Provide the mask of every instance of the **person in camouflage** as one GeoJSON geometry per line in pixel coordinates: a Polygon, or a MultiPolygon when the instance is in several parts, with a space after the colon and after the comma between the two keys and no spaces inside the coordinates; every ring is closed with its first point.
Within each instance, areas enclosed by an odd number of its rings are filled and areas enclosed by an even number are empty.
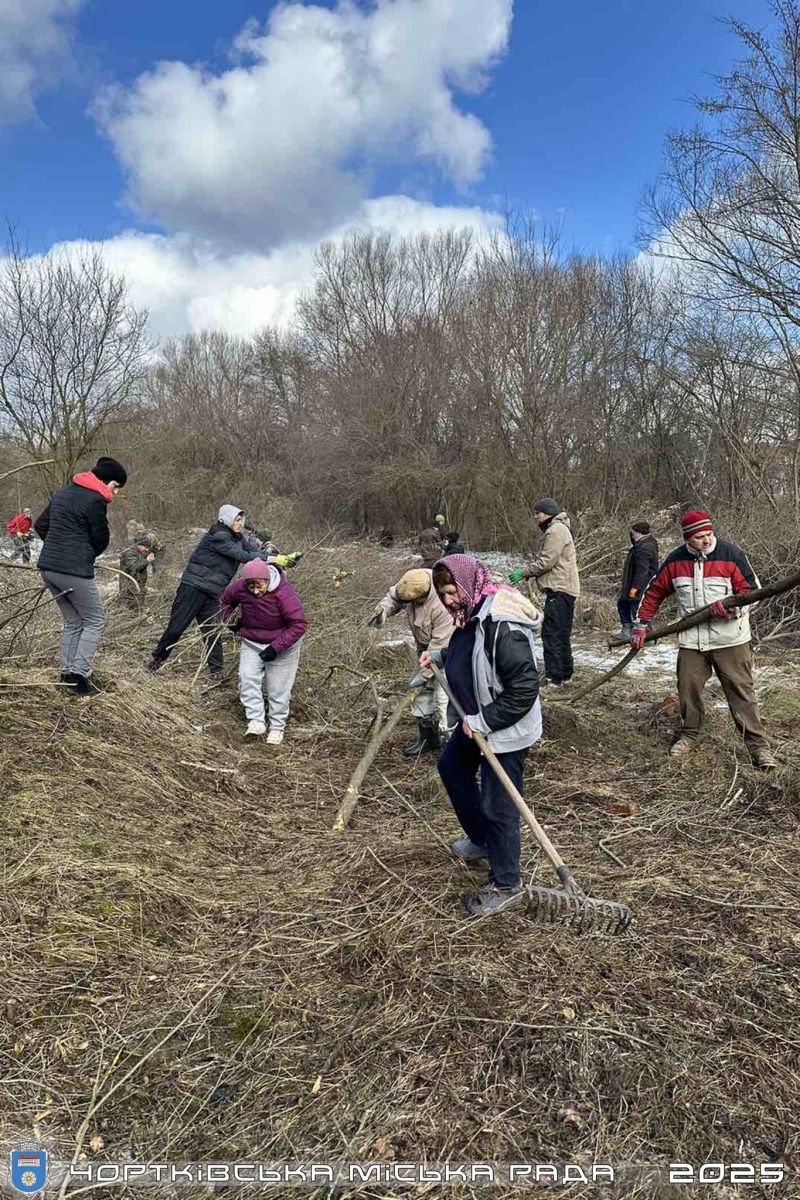
{"type": "Polygon", "coordinates": [[[144,609],[147,581],[147,565],[155,561],[155,555],[150,537],[139,537],[120,553],[119,568],[124,574],[119,576],[119,599],[121,603],[140,612],[144,609]]]}

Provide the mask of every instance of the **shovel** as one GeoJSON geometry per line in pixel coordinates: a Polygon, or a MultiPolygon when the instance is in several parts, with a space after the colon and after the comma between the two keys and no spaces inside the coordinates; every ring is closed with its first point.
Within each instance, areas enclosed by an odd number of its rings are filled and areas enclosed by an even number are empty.
{"type": "MultiPolygon", "coordinates": [[[[614,934],[624,932],[630,924],[632,915],[628,906],[622,902],[602,900],[588,895],[580,889],[571,872],[481,733],[473,730],[473,738],[552,865],[563,888],[549,888],[530,885],[525,888],[528,906],[535,921],[542,923],[566,922],[579,931],[601,932],[614,934]]],[[[431,661],[431,670],[463,721],[467,715],[452,693],[443,671],[431,661]]]]}

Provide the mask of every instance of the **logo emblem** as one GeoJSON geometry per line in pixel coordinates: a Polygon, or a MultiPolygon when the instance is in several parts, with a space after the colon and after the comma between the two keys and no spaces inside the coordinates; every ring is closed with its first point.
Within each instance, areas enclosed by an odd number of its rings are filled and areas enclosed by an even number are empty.
{"type": "Polygon", "coordinates": [[[40,1191],[46,1183],[47,1171],[47,1150],[19,1150],[10,1152],[10,1179],[14,1188],[22,1193],[30,1195],[40,1191]]]}

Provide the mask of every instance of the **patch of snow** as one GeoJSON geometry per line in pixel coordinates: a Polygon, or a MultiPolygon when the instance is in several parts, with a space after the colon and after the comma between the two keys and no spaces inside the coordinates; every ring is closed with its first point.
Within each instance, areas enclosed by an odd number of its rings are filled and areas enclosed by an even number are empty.
{"type": "Polygon", "coordinates": [[[496,551],[467,551],[474,557],[486,565],[493,571],[505,577],[513,570],[524,565],[526,558],[525,553],[512,553],[496,551]]]}
{"type": "MultiPolygon", "coordinates": [[[[0,540],[0,557],[8,561],[14,560],[16,556],[17,561],[22,562],[17,545],[15,540],[10,537],[2,537],[0,540]]],[[[37,563],[44,543],[38,537],[34,537],[30,543],[31,557],[31,563],[37,563]]]]}
{"type": "Polygon", "coordinates": [[[409,631],[409,633],[384,639],[377,643],[378,648],[393,648],[403,646],[408,646],[415,647],[414,640],[409,631]]]}
{"type": "MultiPolygon", "coordinates": [[[[669,642],[665,640],[649,646],[632,660],[625,672],[632,675],[668,675],[674,679],[677,665],[677,646],[673,640],[669,642]]],[[[596,645],[576,645],[573,652],[575,662],[581,665],[591,667],[601,672],[610,670],[617,665],[627,648],[622,646],[617,650],[610,651],[601,643],[596,645]]]]}

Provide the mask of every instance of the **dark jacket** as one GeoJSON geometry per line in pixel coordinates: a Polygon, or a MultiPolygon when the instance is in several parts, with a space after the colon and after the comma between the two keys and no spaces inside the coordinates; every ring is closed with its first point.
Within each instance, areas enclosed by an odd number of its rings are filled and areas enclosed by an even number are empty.
{"type": "Polygon", "coordinates": [[[468,716],[470,725],[485,735],[493,751],[500,753],[526,748],[539,739],[542,727],[538,672],[536,666],[533,633],[541,624],[541,616],[522,594],[511,589],[504,589],[487,597],[464,630],[454,633],[446,656],[446,673],[462,696],[470,695],[476,707],[468,716]],[[471,666],[472,678],[469,691],[466,679],[460,682],[452,676],[463,661],[457,642],[462,633],[472,636],[471,666]]]}
{"type": "Polygon", "coordinates": [[[245,544],[241,535],[236,535],[225,523],[217,522],[202,538],[193,552],[181,577],[181,581],[209,595],[218,597],[231,581],[240,565],[262,556],[257,549],[247,547],[252,543],[245,544]]]}
{"type": "MultiPolygon", "coordinates": [[[[110,537],[107,515],[107,501],[93,488],[73,481],[55,493],[50,502],[34,523],[35,530],[44,543],[38,562],[39,570],[58,572],[82,578],[94,578],[94,559],[108,548],[110,537]]],[[[87,472],[75,477],[86,480],[92,474],[87,472]]]]}
{"type": "Polygon", "coordinates": [[[432,526],[423,530],[419,536],[419,548],[426,566],[433,566],[442,556],[443,543],[441,533],[437,527],[432,526]]]}
{"type": "Polygon", "coordinates": [[[443,558],[453,554],[462,554],[466,553],[464,547],[458,542],[454,542],[448,543],[444,547],[443,558]]]}
{"type": "Polygon", "coordinates": [[[659,565],[658,545],[656,539],[651,534],[633,542],[627,555],[621,583],[621,597],[629,600],[631,589],[636,589],[636,598],[640,598],[646,586],[656,573],[659,565]]]}
{"type": "Polygon", "coordinates": [[[242,625],[240,631],[242,638],[263,645],[271,644],[277,655],[289,649],[303,636],[307,628],[307,622],[299,597],[283,574],[274,567],[270,567],[269,591],[259,598],[250,593],[242,579],[227,586],[220,599],[220,606],[223,620],[229,621],[236,606],[240,608],[242,625]]]}

